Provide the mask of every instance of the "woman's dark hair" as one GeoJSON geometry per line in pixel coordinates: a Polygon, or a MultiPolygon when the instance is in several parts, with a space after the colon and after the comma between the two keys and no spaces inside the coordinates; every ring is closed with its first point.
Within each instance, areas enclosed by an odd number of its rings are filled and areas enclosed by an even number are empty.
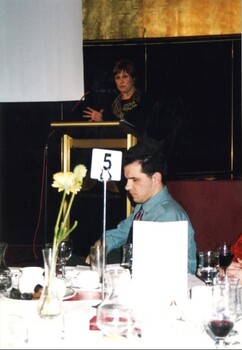
{"type": "Polygon", "coordinates": [[[148,138],[144,140],[139,142],[134,146],[124,152],[123,157],[123,167],[137,161],[141,164],[142,168],[142,172],[151,177],[156,171],[162,174],[162,179],[163,183],[165,182],[167,173],[167,166],[166,159],[163,153],[161,143],[155,140],[148,138]]]}
{"type": "Polygon", "coordinates": [[[135,67],[133,62],[129,60],[120,60],[114,65],[113,72],[114,77],[119,73],[123,71],[127,72],[134,80],[135,78],[136,73],[135,71],[135,67]]]}

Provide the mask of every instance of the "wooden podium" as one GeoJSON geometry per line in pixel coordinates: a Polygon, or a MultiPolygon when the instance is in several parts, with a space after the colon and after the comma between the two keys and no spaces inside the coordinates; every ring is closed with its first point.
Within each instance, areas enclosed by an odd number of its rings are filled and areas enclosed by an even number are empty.
{"type": "MultiPolygon", "coordinates": [[[[78,148],[95,148],[118,149],[128,149],[137,143],[137,138],[134,134],[128,133],[123,137],[119,138],[84,138],[74,138],[71,136],[71,130],[74,129],[81,128],[114,127],[121,128],[121,125],[119,121],[101,122],[63,122],[52,122],[50,127],[59,128],[63,128],[64,132],[61,141],[61,163],[62,171],[70,171],[71,157],[71,149],[78,148]],[[69,130],[68,134],[65,134],[66,130],[69,130]]],[[[129,199],[127,195],[126,215],[129,215],[133,209],[133,208],[129,199]]]]}

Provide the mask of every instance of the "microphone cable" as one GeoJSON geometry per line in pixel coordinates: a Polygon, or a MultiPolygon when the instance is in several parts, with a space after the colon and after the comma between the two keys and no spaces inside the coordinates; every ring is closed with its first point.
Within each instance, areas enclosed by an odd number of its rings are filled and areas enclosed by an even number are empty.
{"type": "Polygon", "coordinates": [[[49,135],[48,135],[46,144],[45,144],[43,152],[42,165],[42,175],[41,182],[40,197],[40,201],[38,217],[37,223],[34,234],[32,246],[32,249],[35,259],[38,260],[38,256],[36,252],[36,241],[39,230],[40,222],[41,222],[42,212],[44,197],[45,188],[46,174],[47,153],[48,149],[48,139],[53,135],[56,130],[55,128],[54,131],[53,129],[49,135]]]}

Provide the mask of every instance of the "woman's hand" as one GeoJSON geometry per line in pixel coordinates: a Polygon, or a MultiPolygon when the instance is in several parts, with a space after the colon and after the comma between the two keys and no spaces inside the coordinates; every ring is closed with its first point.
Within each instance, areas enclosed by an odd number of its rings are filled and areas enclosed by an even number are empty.
{"type": "Polygon", "coordinates": [[[239,278],[239,283],[242,284],[242,260],[240,259],[238,259],[238,262],[234,261],[229,265],[226,271],[227,276],[231,277],[235,277],[239,278]]]}
{"type": "Polygon", "coordinates": [[[102,110],[98,111],[89,107],[87,107],[87,109],[83,111],[84,115],[82,116],[85,118],[89,118],[89,121],[92,122],[94,121],[95,122],[103,121],[103,111],[105,110],[101,109],[102,110]]]}

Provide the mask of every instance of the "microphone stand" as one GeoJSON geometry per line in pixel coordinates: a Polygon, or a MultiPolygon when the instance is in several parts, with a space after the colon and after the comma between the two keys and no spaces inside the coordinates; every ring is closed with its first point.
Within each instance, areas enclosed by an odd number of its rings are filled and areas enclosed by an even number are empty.
{"type": "Polygon", "coordinates": [[[47,198],[48,196],[48,145],[46,142],[45,149],[45,188],[44,190],[45,194],[44,207],[45,205],[44,216],[44,234],[45,244],[47,241],[47,214],[48,210],[47,206],[48,202],[47,198]]]}

